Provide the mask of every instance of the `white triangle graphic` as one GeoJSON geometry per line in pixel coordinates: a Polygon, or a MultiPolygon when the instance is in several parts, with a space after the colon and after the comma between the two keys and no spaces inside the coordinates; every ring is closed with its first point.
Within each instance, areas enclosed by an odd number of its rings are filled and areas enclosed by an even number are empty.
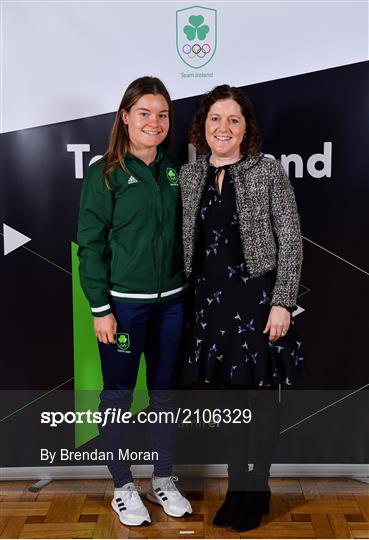
{"type": "Polygon", "coordinates": [[[4,256],[15,250],[31,240],[32,239],[28,237],[14,229],[10,227],[3,223],[4,248],[4,256]]]}

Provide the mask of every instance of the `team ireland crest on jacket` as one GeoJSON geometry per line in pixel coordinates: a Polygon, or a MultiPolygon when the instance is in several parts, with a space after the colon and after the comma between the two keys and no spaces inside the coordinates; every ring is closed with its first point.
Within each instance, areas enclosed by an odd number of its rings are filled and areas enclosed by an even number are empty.
{"type": "Polygon", "coordinates": [[[217,12],[215,9],[198,6],[193,6],[176,11],[176,43],[178,53],[183,62],[192,68],[198,69],[206,65],[213,57],[215,53],[217,42],[217,12]]]}
{"type": "Polygon", "coordinates": [[[167,168],[166,170],[166,174],[171,186],[178,186],[179,180],[178,175],[175,169],[171,168],[167,168]]]}

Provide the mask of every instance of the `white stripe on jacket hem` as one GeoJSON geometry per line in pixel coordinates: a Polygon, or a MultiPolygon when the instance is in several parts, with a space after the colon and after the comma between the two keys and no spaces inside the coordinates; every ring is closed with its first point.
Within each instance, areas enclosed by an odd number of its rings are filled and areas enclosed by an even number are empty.
{"type": "MultiPolygon", "coordinates": [[[[110,290],[110,295],[122,298],[141,299],[154,299],[159,297],[158,293],[149,294],[139,293],[121,293],[116,291],[110,290]]],[[[187,282],[186,284],[176,289],[171,290],[161,293],[160,297],[167,297],[175,294],[187,288],[188,284],[187,282]]]]}

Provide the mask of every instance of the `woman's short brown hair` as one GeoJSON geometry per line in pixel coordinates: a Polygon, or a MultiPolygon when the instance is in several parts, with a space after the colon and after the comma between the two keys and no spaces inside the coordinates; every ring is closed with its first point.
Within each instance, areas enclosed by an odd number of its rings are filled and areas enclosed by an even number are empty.
{"type": "Polygon", "coordinates": [[[246,122],[246,135],[241,144],[241,153],[243,157],[260,152],[261,146],[261,137],[257,126],[252,104],[250,98],[241,89],[224,84],[214,88],[209,92],[205,94],[195,115],[190,130],[190,141],[200,153],[205,154],[210,150],[205,137],[205,123],[209,110],[214,103],[220,100],[232,99],[238,103],[246,122]]]}

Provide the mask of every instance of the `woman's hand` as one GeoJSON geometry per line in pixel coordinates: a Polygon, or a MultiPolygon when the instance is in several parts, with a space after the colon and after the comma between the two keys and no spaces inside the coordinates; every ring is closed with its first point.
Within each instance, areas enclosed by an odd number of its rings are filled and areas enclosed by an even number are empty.
{"type": "Polygon", "coordinates": [[[269,341],[274,342],[282,336],[286,335],[288,331],[290,325],[291,315],[288,309],[281,306],[272,306],[265,329],[263,331],[264,334],[269,332],[269,341]]]}
{"type": "Polygon", "coordinates": [[[117,321],[112,313],[102,317],[94,317],[94,331],[96,336],[101,343],[108,344],[115,344],[116,342],[115,337],[117,329],[117,321]]]}

